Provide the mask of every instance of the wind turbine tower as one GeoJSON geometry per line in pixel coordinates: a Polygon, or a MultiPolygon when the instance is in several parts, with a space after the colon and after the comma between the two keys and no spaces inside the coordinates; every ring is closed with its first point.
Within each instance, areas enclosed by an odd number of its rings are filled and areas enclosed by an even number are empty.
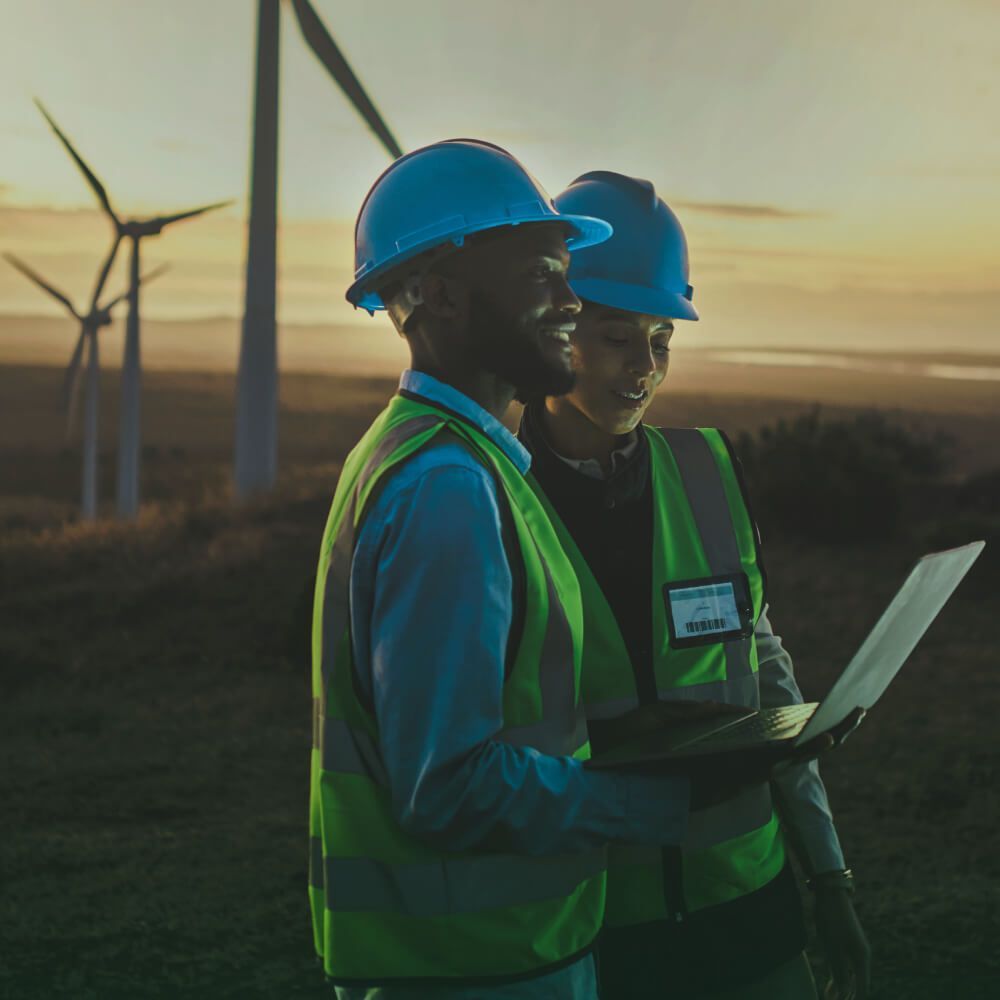
{"type": "MultiPolygon", "coordinates": [[[[99,333],[112,322],[111,313],[115,306],[126,297],[127,292],[102,306],[97,303],[119,246],[117,238],[102,268],[95,287],[88,312],[82,315],[66,295],[43,279],[25,263],[11,254],[3,255],[9,263],[40,288],[61,303],[80,324],[80,330],[64,380],[63,401],[67,414],[67,439],[71,436],[75,416],[83,353],[87,351],[84,409],[81,513],[82,520],[93,520],[97,517],[98,499],[98,419],[100,380],[99,333]]],[[[142,279],[147,282],[166,269],[161,267],[142,279]]]]}
{"type": "Polygon", "coordinates": [[[232,202],[218,202],[175,214],[144,219],[121,220],[115,212],[104,187],[39,101],[36,104],[67,151],[80,169],[114,227],[117,242],[126,238],[131,244],[129,270],[128,311],[121,380],[121,395],[117,484],[117,512],[121,518],[133,518],[138,511],[141,432],[140,282],[140,243],[143,238],[159,235],[166,226],[227,205],[232,202]]]}
{"type": "MultiPolygon", "coordinates": [[[[276,478],[278,397],[276,323],[276,241],[278,173],[280,0],[258,0],[256,71],[245,298],[237,383],[234,478],[237,497],[242,498],[271,489],[276,478]]],[[[344,57],[308,0],[290,0],[304,39],[394,160],[403,153],[344,57]]]]}

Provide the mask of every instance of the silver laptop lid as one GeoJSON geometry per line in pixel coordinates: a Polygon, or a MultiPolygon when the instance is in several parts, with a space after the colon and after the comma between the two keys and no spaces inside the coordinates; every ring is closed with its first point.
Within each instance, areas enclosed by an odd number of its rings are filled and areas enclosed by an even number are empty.
{"type": "Polygon", "coordinates": [[[856,706],[868,709],[877,701],[985,546],[982,540],[958,548],[927,555],[920,559],[888,607],[795,742],[800,744],[838,725],[856,706]]]}

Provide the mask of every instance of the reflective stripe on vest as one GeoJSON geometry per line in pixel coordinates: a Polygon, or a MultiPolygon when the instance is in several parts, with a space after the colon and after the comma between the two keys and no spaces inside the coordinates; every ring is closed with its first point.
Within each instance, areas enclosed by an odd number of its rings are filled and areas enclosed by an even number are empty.
{"type": "MultiPolygon", "coordinates": [[[[702,548],[712,576],[743,571],[743,562],[733,523],[733,518],[719,466],[705,435],[699,429],[663,429],[662,434],[677,464],[691,511],[696,522],[702,548]]],[[[752,637],[723,643],[726,665],[726,684],[755,673],[756,669],[752,637]]],[[[762,611],[758,601],[754,604],[754,622],[762,611]]],[[[659,452],[659,442],[651,443],[651,449],[659,452]]],[[[759,693],[754,701],[754,707],[759,707],[759,693]]],[[[658,467],[662,469],[662,456],[658,456],[658,467]]]]}
{"type": "MultiPolygon", "coordinates": [[[[649,445],[653,516],[652,581],[653,669],[660,699],[713,700],[759,708],[756,648],[752,637],[679,649],[671,647],[663,589],[665,584],[746,573],[755,622],[764,609],[763,576],[758,564],[756,536],[725,441],[715,430],[645,428],[649,445]]],[[[724,902],[763,886],[777,874],[784,862],[784,850],[767,785],[759,785],[718,806],[692,813],[682,852],[683,907],[691,911],[724,902]]],[[[546,499],[545,504],[577,571],[584,600],[585,635],[583,689],[588,719],[612,719],[639,706],[629,655],[613,612],[574,541],[546,499]]],[[[668,917],[663,888],[662,854],[658,849],[615,847],[610,850],[606,923],[615,927],[668,917]]]]}
{"type": "Polygon", "coordinates": [[[379,982],[413,978],[462,979],[530,973],[562,961],[589,947],[599,928],[603,906],[605,850],[533,858],[500,852],[443,852],[407,834],[395,821],[387,775],[380,754],[376,719],[357,695],[349,632],[349,581],[355,541],[368,505],[391,472],[444,430],[461,440],[489,470],[508,504],[525,571],[525,616],[517,652],[503,688],[504,727],[493,739],[555,755],[589,756],[585,719],[579,687],[583,611],[575,575],[538,500],[509,459],[484,435],[438,408],[396,396],[346,461],[327,523],[314,603],[310,888],[316,949],[333,980],[379,982]]]}
{"type": "Polygon", "coordinates": [[[595,850],[569,855],[564,863],[553,865],[546,856],[536,858],[501,854],[455,858],[444,867],[438,860],[391,866],[366,858],[323,857],[321,838],[311,838],[310,863],[310,884],[319,889],[331,884],[337,890],[327,909],[345,912],[397,911],[421,918],[440,917],[458,913],[474,914],[478,911],[511,906],[569,895],[579,884],[605,868],[604,851],[595,850]]]}

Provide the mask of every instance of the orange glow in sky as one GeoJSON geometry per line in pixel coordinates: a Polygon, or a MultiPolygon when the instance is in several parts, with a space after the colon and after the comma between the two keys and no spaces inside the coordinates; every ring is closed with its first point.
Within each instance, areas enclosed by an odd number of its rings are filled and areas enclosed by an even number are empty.
{"type": "MultiPolygon", "coordinates": [[[[954,0],[950,3],[772,0],[744,4],[714,0],[476,4],[451,0],[420,3],[313,0],[404,149],[460,134],[489,139],[511,148],[553,194],[586,169],[614,169],[651,179],[677,212],[689,236],[695,299],[704,320],[690,334],[700,346],[776,346],[996,352],[1000,312],[1000,131],[995,127],[1000,95],[1000,5],[987,0],[954,0]]],[[[176,0],[159,4],[106,0],[48,0],[44,5],[0,0],[0,249],[19,255],[83,304],[110,236],[90,191],[30,101],[39,96],[106,185],[115,205],[125,214],[167,211],[232,197],[236,205],[143,244],[146,264],[171,263],[171,271],[144,293],[144,315],[153,319],[241,315],[255,17],[252,0],[176,0]]],[[[282,24],[280,316],[285,323],[367,324],[342,299],[352,271],[352,220],[365,191],[387,162],[385,153],[307,50],[288,11],[282,24]]],[[[0,361],[13,315],[54,314],[58,308],[4,263],[0,267],[0,361]]],[[[124,286],[123,254],[108,287],[124,286]]]]}

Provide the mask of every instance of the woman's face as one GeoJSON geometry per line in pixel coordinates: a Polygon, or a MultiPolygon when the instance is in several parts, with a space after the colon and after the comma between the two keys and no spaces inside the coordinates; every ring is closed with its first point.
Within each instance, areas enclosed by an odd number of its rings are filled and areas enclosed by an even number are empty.
{"type": "Polygon", "coordinates": [[[569,405],[606,433],[620,435],[628,433],[639,424],[656,391],[666,375],[669,364],[669,344],[673,331],[673,321],[668,318],[630,312],[587,301],[577,319],[576,331],[571,335],[576,382],[571,392],[558,400],[561,406],[569,405]]]}

